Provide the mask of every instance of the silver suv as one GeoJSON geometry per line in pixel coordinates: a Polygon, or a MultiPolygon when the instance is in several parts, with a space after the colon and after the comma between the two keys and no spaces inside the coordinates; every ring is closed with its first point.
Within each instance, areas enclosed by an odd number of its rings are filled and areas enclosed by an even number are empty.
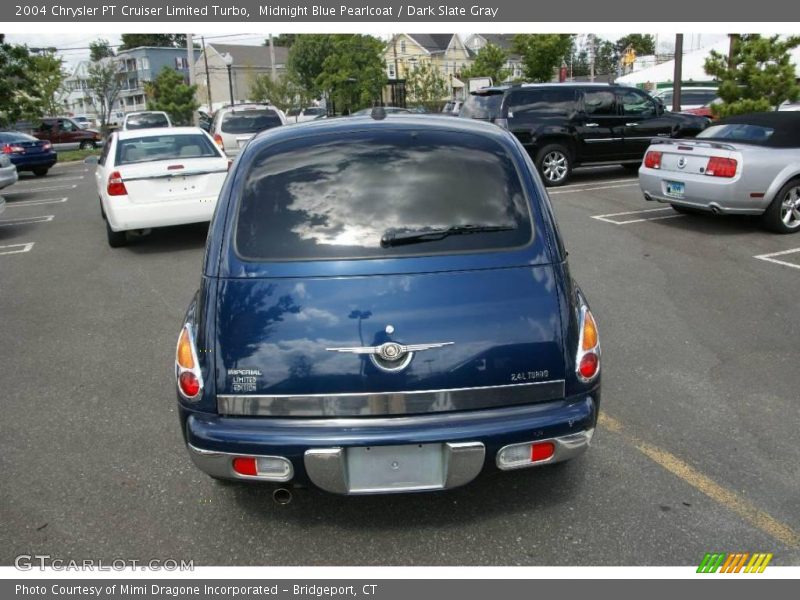
{"type": "Polygon", "coordinates": [[[261,131],[286,124],[286,118],[283,112],[273,105],[261,104],[242,104],[221,108],[215,113],[210,132],[216,143],[229,156],[236,156],[240,151],[255,134],[261,131]]]}

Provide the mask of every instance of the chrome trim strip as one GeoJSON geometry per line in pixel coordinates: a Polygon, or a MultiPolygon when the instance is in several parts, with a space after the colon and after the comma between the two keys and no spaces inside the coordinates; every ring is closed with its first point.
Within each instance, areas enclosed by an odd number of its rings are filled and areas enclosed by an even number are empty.
{"type": "Polygon", "coordinates": [[[177,171],[161,174],[123,178],[123,182],[129,182],[143,180],[180,177],[204,175],[222,173],[227,173],[227,169],[215,169],[213,170],[185,171],[177,171]]]}
{"type": "Polygon", "coordinates": [[[615,141],[619,141],[623,139],[622,137],[612,137],[610,138],[594,138],[584,139],[583,141],[590,144],[593,143],[608,142],[615,141]]]}
{"type": "Polygon", "coordinates": [[[389,392],[295,395],[238,395],[220,394],[216,400],[219,415],[238,416],[287,417],[365,417],[392,415],[408,415],[495,408],[557,400],[565,398],[565,380],[546,381],[483,387],[389,392]]]}
{"type": "Polygon", "coordinates": [[[495,458],[495,463],[498,468],[505,471],[533,467],[565,461],[573,458],[583,453],[589,448],[594,432],[594,427],[586,430],[564,436],[534,440],[528,442],[511,444],[503,447],[498,452],[495,458]],[[534,443],[540,443],[542,442],[552,442],[554,445],[554,454],[549,459],[538,461],[534,463],[526,463],[509,466],[500,464],[499,458],[500,454],[505,450],[512,447],[534,443]]]}

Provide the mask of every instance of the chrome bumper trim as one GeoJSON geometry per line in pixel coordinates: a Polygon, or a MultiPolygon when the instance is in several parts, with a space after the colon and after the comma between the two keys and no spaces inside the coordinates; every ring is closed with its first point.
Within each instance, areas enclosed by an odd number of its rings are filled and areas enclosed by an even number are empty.
{"type": "Polygon", "coordinates": [[[539,382],[483,387],[391,392],[296,395],[219,395],[217,401],[218,413],[224,416],[301,417],[370,417],[388,415],[410,415],[504,407],[563,399],[565,394],[565,380],[552,380],[539,382]]]}
{"type": "Polygon", "coordinates": [[[346,452],[344,448],[321,448],[306,450],[304,457],[304,463],[307,474],[315,485],[326,491],[339,494],[353,494],[393,493],[447,489],[467,484],[475,478],[483,468],[485,456],[485,445],[480,442],[465,442],[455,443],[447,442],[442,445],[444,455],[443,459],[444,475],[442,483],[436,486],[391,488],[374,487],[367,490],[352,490],[347,470],[346,452]]]}
{"type": "Polygon", "coordinates": [[[573,458],[583,453],[589,448],[594,432],[594,427],[580,432],[559,437],[531,440],[527,443],[553,442],[554,446],[554,453],[549,459],[538,461],[534,463],[527,463],[513,466],[501,465],[499,459],[500,453],[507,448],[520,445],[520,443],[516,443],[505,446],[499,450],[495,458],[495,462],[497,467],[502,470],[513,470],[533,467],[565,461],[573,458]]]}
{"type": "Polygon", "coordinates": [[[200,470],[213,477],[225,479],[233,479],[255,481],[284,482],[290,481],[294,476],[294,470],[291,461],[287,461],[292,468],[287,476],[279,478],[263,476],[252,476],[242,475],[234,471],[232,466],[233,458],[240,456],[244,456],[260,458],[278,458],[288,460],[284,457],[275,456],[228,453],[206,450],[187,444],[187,448],[193,462],[200,470]]]}

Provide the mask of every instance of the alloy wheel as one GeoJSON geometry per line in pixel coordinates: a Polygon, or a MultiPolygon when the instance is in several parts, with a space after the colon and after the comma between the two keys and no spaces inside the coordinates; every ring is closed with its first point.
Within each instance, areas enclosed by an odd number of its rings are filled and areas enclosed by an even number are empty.
{"type": "Polygon", "coordinates": [[[784,224],[787,228],[794,229],[800,226],[800,185],[792,187],[788,190],[782,201],[780,217],[784,224]]]}
{"type": "Polygon", "coordinates": [[[559,182],[566,176],[568,169],[568,158],[562,152],[556,151],[550,151],[544,158],[542,162],[542,171],[546,179],[553,183],[559,182]]]}

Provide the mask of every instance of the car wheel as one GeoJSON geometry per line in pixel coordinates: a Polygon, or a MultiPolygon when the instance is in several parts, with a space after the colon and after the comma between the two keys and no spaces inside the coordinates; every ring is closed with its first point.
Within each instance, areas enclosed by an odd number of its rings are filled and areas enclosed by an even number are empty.
{"type": "Polygon", "coordinates": [[[675,204],[671,204],[671,207],[677,212],[682,214],[693,215],[702,214],[705,212],[700,209],[693,208],[675,204]]]}
{"type": "Polygon", "coordinates": [[[537,153],[535,163],[541,175],[546,186],[551,187],[561,186],[567,182],[571,173],[571,159],[568,150],[563,146],[559,144],[551,144],[543,148],[537,153]]]}
{"type": "Polygon", "coordinates": [[[33,169],[33,171],[34,175],[38,177],[42,177],[47,175],[49,168],[43,167],[37,167],[33,169]]]}
{"type": "Polygon", "coordinates": [[[107,237],[108,243],[110,247],[115,248],[124,246],[127,242],[127,235],[125,231],[117,232],[113,231],[109,224],[106,220],[107,237]]]}
{"type": "Polygon", "coordinates": [[[85,140],[81,142],[80,141],[79,149],[81,150],[92,149],[96,148],[96,143],[93,141],[89,140],[85,140]]]}
{"type": "Polygon", "coordinates": [[[793,180],[783,186],[763,215],[763,219],[766,226],[773,231],[780,233],[795,233],[800,231],[800,180],[793,180]]]}

